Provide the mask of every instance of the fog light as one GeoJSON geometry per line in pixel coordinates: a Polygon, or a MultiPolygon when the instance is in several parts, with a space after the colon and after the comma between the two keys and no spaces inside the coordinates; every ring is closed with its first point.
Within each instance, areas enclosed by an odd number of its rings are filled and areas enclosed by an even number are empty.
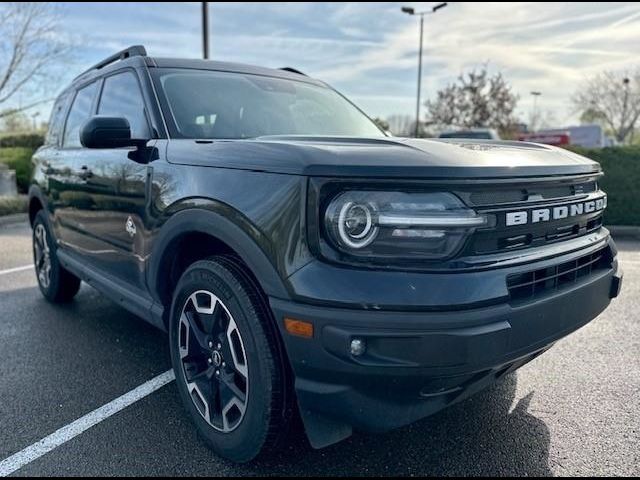
{"type": "Polygon", "coordinates": [[[360,339],[354,339],[351,341],[350,348],[350,353],[354,356],[360,356],[364,354],[366,350],[366,344],[364,340],[360,339]]]}

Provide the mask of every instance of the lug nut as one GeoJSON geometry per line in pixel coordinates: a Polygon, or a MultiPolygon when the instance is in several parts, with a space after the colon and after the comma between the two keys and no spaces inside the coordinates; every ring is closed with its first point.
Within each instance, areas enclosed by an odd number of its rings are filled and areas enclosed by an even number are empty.
{"type": "Polygon", "coordinates": [[[217,348],[219,351],[222,347],[221,343],[218,343],[216,348],[217,348]]]}
{"type": "Polygon", "coordinates": [[[215,372],[216,376],[219,376],[220,372],[221,371],[217,370],[215,372]]]}
{"type": "Polygon", "coordinates": [[[208,344],[209,349],[210,348],[213,348],[213,342],[210,341],[208,344]]]}
{"type": "Polygon", "coordinates": [[[211,365],[213,362],[212,358],[208,358],[208,363],[211,365]]]}

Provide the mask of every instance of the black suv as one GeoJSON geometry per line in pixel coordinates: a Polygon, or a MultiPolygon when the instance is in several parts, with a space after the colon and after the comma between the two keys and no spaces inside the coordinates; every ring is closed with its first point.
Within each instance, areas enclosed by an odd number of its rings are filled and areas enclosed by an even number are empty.
{"type": "Polygon", "coordinates": [[[46,143],[34,156],[35,172],[29,194],[37,279],[44,297],[53,302],[71,301],[83,280],[155,326],[168,331],[175,377],[185,406],[203,437],[221,456],[247,462],[285,436],[294,416],[299,415],[312,446],[320,448],[349,437],[353,430],[383,431],[413,422],[465,398],[544,352],[556,341],[594,319],[621,290],[615,245],[601,222],[607,199],[599,187],[600,165],[566,150],[534,144],[475,140],[429,140],[390,138],[346,99],[325,84],[292,69],[268,69],[212,61],[152,58],[138,45],[114,55],[77,77],[55,102],[46,143]]]}

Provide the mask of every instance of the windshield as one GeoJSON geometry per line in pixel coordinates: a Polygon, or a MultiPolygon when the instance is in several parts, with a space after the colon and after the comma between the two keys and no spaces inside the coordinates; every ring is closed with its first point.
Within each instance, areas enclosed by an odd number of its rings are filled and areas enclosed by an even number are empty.
{"type": "Polygon", "coordinates": [[[176,136],[184,138],[203,139],[241,139],[272,135],[352,136],[361,137],[379,137],[385,135],[370,119],[338,93],[329,88],[305,82],[256,75],[202,70],[164,69],[157,74],[158,83],[165,96],[165,107],[175,122],[176,136]]]}

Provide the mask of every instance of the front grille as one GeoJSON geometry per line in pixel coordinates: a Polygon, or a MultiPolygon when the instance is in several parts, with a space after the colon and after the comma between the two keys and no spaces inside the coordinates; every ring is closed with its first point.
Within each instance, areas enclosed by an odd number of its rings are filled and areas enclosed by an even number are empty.
{"type": "Polygon", "coordinates": [[[515,302],[529,301],[549,293],[567,288],[581,280],[598,272],[610,269],[612,264],[612,256],[611,251],[608,247],[591,254],[583,256],[575,260],[546,268],[519,274],[510,275],[507,279],[507,283],[510,299],[515,302]]]}
{"type": "Polygon", "coordinates": [[[573,239],[599,230],[602,226],[602,217],[599,211],[596,218],[559,225],[549,225],[545,224],[534,226],[528,225],[528,231],[522,232],[526,229],[516,229],[512,232],[508,230],[499,230],[476,233],[471,243],[473,253],[478,254],[492,253],[546,245],[556,242],[573,239]]]}
{"type": "Polygon", "coordinates": [[[589,181],[575,184],[556,185],[550,186],[539,185],[520,188],[509,188],[490,190],[484,190],[471,192],[469,196],[469,201],[472,206],[485,206],[525,202],[531,198],[546,200],[558,199],[591,193],[597,190],[597,186],[595,181],[589,181]]]}
{"type": "Polygon", "coordinates": [[[488,215],[491,221],[489,227],[477,229],[467,244],[465,254],[470,255],[484,255],[522,249],[536,248],[557,242],[566,241],[598,231],[602,227],[603,208],[533,222],[533,210],[546,210],[550,212],[554,207],[564,207],[604,198],[604,192],[599,191],[597,182],[592,176],[573,179],[539,181],[517,185],[497,185],[492,190],[475,186],[470,190],[460,194],[466,203],[480,213],[488,215]],[[525,223],[507,225],[507,215],[511,212],[527,212],[528,217],[525,223]]]}

